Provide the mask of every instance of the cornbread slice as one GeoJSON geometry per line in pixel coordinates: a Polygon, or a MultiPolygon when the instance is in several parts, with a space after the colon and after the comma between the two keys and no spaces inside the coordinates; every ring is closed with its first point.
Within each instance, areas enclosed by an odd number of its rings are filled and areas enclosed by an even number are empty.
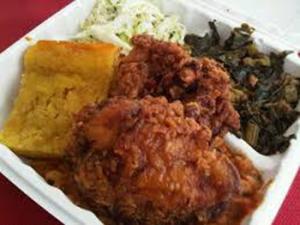
{"type": "Polygon", "coordinates": [[[12,111],[3,129],[0,134],[0,142],[4,143],[18,154],[31,157],[58,157],[64,155],[64,151],[70,137],[73,118],[74,113],[78,112],[82,107],[90,103],[101,101],[107,97],[108,90],[114,73],[114,65],[118,55],[119,49],[115,46],[110,44],[94,43],[86,43],[47,41],[40,41],[26,51],[24,60],[25,72],[21,79],[21,87],[12,111]]]}

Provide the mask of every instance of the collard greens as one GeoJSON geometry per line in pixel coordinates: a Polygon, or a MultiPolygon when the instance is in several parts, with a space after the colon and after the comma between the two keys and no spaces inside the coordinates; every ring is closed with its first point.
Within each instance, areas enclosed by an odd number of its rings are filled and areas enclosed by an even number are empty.
{"type": "Polygon", "coordinates": [[[283,71],[284,58],[291,52],[285,52],[265,54],[259,51],[251,36],[255,29],[244,23],[239,27],[233,29],[229,37],[222,43],[221,43],[219,34],[214,22],[210,22],[209,25],[211,31],[203,36],[192,34],[186,35],[185,42],[190,48],[193,56],[198,57],[206,56],[211,57],[222,63],[230,73],[232,85],[232,100],[241,117],[241,130],[235,133],[245,140],[255,149],[259,152],[266,155],[274,154],[278,152],[284,152],[287,148],[290,140],[293,136],[286,137],[284,134],[287,129],[297,118],[299,114],[294,108],[298,102],[300,90],[300,80],[283,71]]]}

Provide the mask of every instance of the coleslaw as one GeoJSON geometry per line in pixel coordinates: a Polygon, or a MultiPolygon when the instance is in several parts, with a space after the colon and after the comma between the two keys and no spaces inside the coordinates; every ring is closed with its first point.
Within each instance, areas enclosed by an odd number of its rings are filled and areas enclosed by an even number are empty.
{"type": "Polygon", "coordinates": [[[82,23],[80,32],[76,35],[75,39],[85,41],[98,41],[109,42],[121,47],[124,53],[126,53],[132,49],[131,38],[135,35],[145,33],[151,35],[160,40],[168,41],[183,44],[183,39],[185,35],[185,28],[178,20],[177,16],[167,16],[161,13],[160,9],[153,4],[147,1],[109,0],[97,0],[95,5],[89,17],[82,23]]]}

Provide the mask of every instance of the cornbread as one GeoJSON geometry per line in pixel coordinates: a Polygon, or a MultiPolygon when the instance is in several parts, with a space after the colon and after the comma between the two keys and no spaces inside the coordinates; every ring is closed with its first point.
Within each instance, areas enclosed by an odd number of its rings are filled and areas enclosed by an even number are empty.
{"type": "Polygon", "coordinates": [[[3,129],[0,134],[0,141],[8,146],[18,154],[31,157],[56,157],[63,156],[65,147],[69,141],[74,113],[78,112],[82,107],[88,104],[101,101],[107,97],[108,89],[114,73],[114,65],[119,51],[117,47],[111,44],[95,43],[86,43],[47,41],[40,41],[25,52],[24,64],[25,72],[22,76],[20,90],[12,111],[3,129]]]}

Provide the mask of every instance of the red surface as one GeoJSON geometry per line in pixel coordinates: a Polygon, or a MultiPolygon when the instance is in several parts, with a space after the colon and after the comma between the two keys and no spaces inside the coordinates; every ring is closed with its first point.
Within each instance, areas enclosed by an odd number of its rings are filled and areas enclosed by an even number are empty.
{"type": "MultiPolygon", "coordinates": [[[[25,34],[65,5],[72,0],[53,0],[49,1],[41,0],[0,0],[0,52],[25,34]]],[[[58,225],[60,223],[21,192],[1,175],[0,176],[0,225],[37,225],[41,224],[46,225],[58,225]]],[[[300,225],[300,171],[297,177],[273,225],[300,225]]],[[[264,225],[262,220],[260,225],[264,225]]]]}

